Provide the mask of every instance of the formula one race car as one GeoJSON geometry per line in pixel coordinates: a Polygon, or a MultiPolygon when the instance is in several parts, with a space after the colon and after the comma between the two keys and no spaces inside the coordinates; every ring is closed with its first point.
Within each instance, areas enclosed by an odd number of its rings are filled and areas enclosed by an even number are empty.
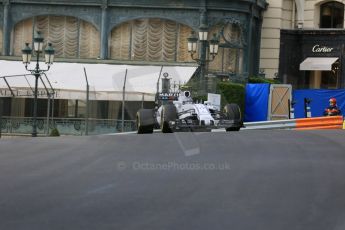
{"type": "MultiPolygon", "coordinates": [[[[203,103],[194,103],[190,91],[185,91],[179,90],[178,92],[170,93],[170,85],[163,82],[162,93],[157,94],[160,105],[153,109],[141,109],[137,112],[136,119],[138,134],[152,133],[155,128],[159,128],[164,133],[171,133],[177,131],[210,131],[213,129],[223,128],[227,131],[239,131],[243,124],[240,108],[237,104],[229,104],[225,105],[224,110],[220,111],[219,106],[212,105],[209,100],[203,103]]],[[[170,79],[166,78],[162,81],[170,79]]]]}

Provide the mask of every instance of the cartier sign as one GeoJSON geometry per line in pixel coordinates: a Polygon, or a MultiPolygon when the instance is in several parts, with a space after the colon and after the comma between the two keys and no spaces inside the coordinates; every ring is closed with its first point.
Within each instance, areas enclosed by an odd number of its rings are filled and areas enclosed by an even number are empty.
{"type": "Polygon", "coordinates": [[[312,51],[314,53],[328,53],[332,52],[334,48],[329,47],[325,46],[323,46],[316,44],[318,45],[313,46],[312,51]]]}

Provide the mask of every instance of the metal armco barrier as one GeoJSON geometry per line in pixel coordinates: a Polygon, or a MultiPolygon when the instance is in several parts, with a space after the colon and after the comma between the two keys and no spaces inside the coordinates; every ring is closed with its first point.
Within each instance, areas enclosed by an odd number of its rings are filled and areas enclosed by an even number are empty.
{"type": "Polygon", "coordinates": [[[342,116],[330,116],[326,117],[304,118],[300,119],[280,120],[274,121],[252,122],[244,123],[245,128],[242,129],[246,130],[262,130],[285,129],[305,130],[326,129],[341,129],[345,128],[345,124],[342,116]]]}
{"type": "Polygon", "coordinates": [[[263,130],[282,129],[294,129],[296,126],[296,121],[293,119],[289,119],[291,120],[284,120],[268,121],[256,122],[252,122],[244,123],[245,128],[243,129],[248,130],[263,130]]]}
{"type": "Polygon", "coordinates": [[[320,117],[310,118],[296,119],[296,129],[299,130],[305,130],[324,129],[342,129],[343,127],[343,117],[341,116],[330,116],[326,117],[320,117]]]}

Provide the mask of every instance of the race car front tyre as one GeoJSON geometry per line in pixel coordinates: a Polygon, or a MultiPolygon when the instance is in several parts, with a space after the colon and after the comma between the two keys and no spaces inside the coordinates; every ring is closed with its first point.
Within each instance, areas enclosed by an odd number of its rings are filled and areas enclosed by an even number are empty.
{"type": "Polygon", "coordinates": [[[233,120],[234,122],[234,126],[226,128],[226,131],[239,131],[243,124],[242,116],[241,115],[241,111],[240,107],[236,104],[234,103],[230,103],[232,104],[227,104],[224,108],[225,111],[224,112],[228,120],[233,120]]]}
{"type": "Polygon", "coordinates": [[[137,133],[140,134],[142,134],[153,133],[154,125],[155,124],[154,111],[151,109],[141,109],[137,112],[136,117],[137,133]]]}

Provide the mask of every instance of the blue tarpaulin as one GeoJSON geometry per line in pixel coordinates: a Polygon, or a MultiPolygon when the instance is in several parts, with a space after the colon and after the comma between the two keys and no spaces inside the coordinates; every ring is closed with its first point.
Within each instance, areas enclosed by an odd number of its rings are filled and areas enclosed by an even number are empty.
{"type": "Polygon", "coordinates": [[[310,105],[312,117],[324,116],[322,115],[326,107],[329,106],[329,99],[333,97],[337,99],[337,103],[341,110],[343,116],[345,111],[345,89],[330,90],[324,89],[310,89],[306,90],[293,90],[293,99],[295,102],[295,118],[304,118],[304,98],[308,98],[312,100],[310,105]]]}
{"type": "Polygon", "coordinates": [[[262,83],[264,84],[247,84],[246,86],[245,103],[245,115],[244,120],[247,122],[261,121],[265,121],[267,120],[268,110],[269,92],[270,88],[270,84],[262,83]]]}

